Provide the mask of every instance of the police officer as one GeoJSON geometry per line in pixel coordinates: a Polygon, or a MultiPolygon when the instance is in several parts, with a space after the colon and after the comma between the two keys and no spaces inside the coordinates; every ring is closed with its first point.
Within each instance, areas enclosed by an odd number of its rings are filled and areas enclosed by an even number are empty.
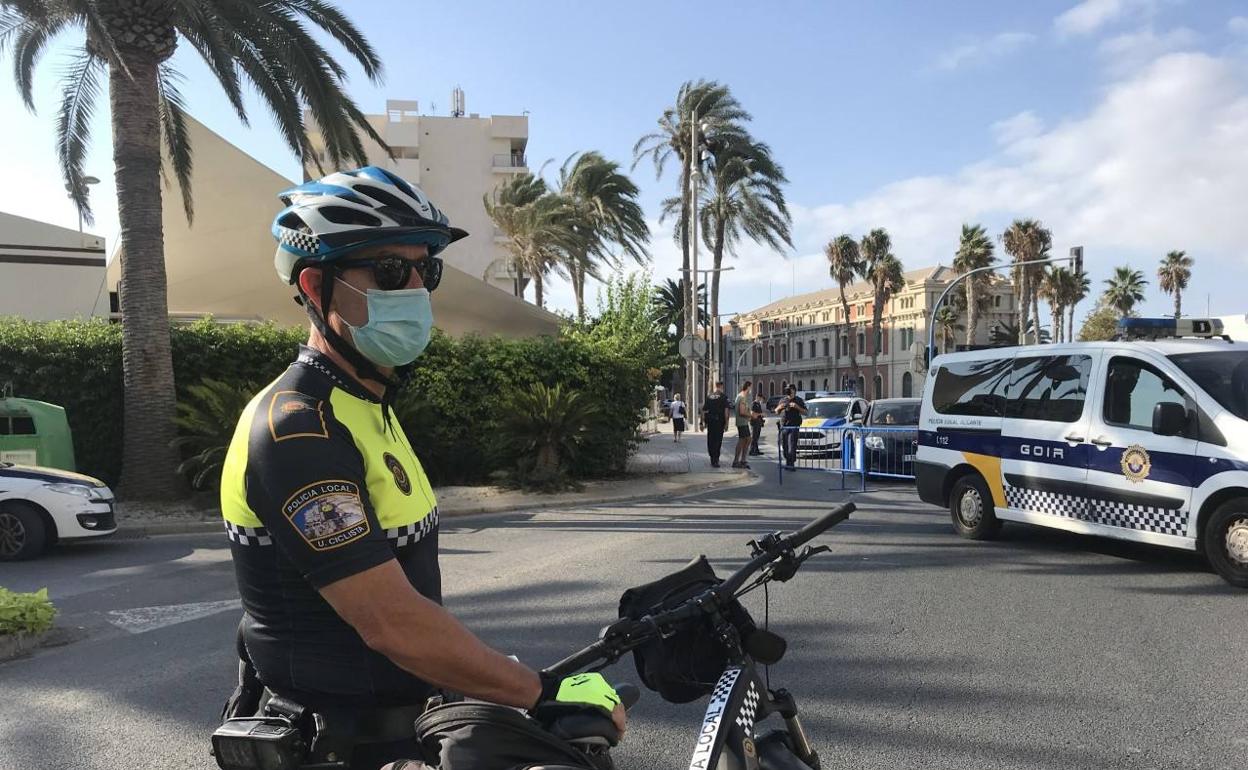
{"type": "MultiPolygon", "coordinates": [[[[428,343],[433,321],[430,294],[441,280],[441,250],[468,233],[452,226],[419,188],[382,169],[369,167],[334,174],[281,193],[284,204],[271,229],[279,244],[274,261],[280,278],[295,287],[312,323],[308,339],[289,368],[250,402],[243,413],[223,465],[221,503],[245,614],[240,625],[241,653],[251,662],[269,693],[318,712],[348,712],[359,724],[384,724],[388,714],[410,728],[412,713],[441,687],[479,699],[547,713],[579,708],[612,717],[622,732],[624,721],[617,694],[598,674],[564,687],[487,646],[441,606],[437,501],[419,461],[391,411],[397,385],[428,343]]],[[[421,756],[413,736],[401,733],[356,746],[351,766],[373,770],[387,761],[421,756]]]]}

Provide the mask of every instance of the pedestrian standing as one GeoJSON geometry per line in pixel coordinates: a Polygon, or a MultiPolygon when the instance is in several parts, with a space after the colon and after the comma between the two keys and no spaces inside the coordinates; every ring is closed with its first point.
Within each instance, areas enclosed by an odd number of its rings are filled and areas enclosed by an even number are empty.
{"type": "Polygon", "coordinates": [[[749,455],[760,456],[763,454],[759,446],[759,441],[765,422],[764,406],[761,397],[755,394],[750,407],[751,414],[750,425],[752,432],[752,440],[749,455]]]}
{"type": "Polygon", "coordinates": [[[750,411],[750,401],[751,381],[745,381],[735,399],[734,406],[735,424],[737,428],[738,438],[734,458],[733,467],[748,469],[749,465],[747,459],[751,442],[750,411]]]}
{"type": "Polygon", "coordinates": [[[797,470],[795,466],[797,451],[799,429],[807,410],[805,402],[797,395],[795,386],[788,386],[786,396],[777,406],[776,413],[782,415],[781,422],[782,427],[781,436],[784,456],[787,470],[797,470]]]}
{"type": "Polygon", "coordinates": [[[716,468],[720,467],[720,459],[723,435],[726,429],[730,406],[723,391],[723,382],[717,382],[712,392],[707,396],[702,407],[702,416],[706,427],[707,447],[710,460],[712,467],[716,468]]]}
{"type": "Polygon", "coordinates": [[[673,425],[674,435],[674,441],[679,443],[681,435],[685,430],[685,403],[681,400],[681,396],[678,392],[674,397],[669,407],[673,425]]]}

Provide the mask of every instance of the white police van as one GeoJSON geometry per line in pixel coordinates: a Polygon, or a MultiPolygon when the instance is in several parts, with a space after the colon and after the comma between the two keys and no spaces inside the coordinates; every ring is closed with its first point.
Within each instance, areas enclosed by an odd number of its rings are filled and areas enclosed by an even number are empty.
{"type": "Polygon", "coordinates": [[[991,538],[1004,520],[1203,552],[1216,572],[1235,586],[1248,587],[1248,344],[1229,341],[1217,320],[1125,319],[1120,328],[1120,341],[1019,347],[946,354],[936,360],[924,388],[915,472],[920,499],[949,508],[956,532],[971,539],[991,538]]]}

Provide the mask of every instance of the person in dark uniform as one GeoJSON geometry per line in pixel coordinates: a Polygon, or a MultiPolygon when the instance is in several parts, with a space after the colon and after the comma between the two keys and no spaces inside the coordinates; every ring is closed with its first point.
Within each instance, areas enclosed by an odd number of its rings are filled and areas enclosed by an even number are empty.
{"type": "MultiPolygon", "coordinates": [[[[244,611],[240,627],[240,657],[254,669],[268,693],[320,713],[346,713],[351,724],[398,725],[393,734],[369,734],[351,747],[350,767],[371,770],[396,759],[422,758],[410,725],[429,697],[444,688],[483,700],[549,713],[555,703],[610,717],[623,729],[619,698],[601,676],[568,689],[487,646],[443,607],[438,551],[439,516],[436,496],[392,409],[397,388],[428,342],[433,322],[430,295],[441,279],[441,250],[468,234],[454,227],[417,187],[378,167],[334,174],[281,193],[285,207],[272,224],[279,247],[274,261],[281,279],[294,287],[311,320],[310,336],[289,368],[250,402],[242,414],[222,467],[221,505],[244,611]]],[[[229,709],[245,708],[233,697],[229,709]]]]}
{"type": "Polygon", "coordinates": [[[702,407],[702,415],[706,428],[708,453],[712,467],[720,468],[720,461],[722,442],[731,408],[724,393],[722,382],[717,382],[712,392],[707,396],[702,407]]]}
{"type": "Polygon", "coordinates": [[[782,415],[781,424],[784,429],[781,436],[786,470],[795,470],[799,429],[807,410],[804,400],[797,396],[795,386],[788,386],[786,396],[777,406],[776,413],[782,415]]]}
{"type": "Polygon", "coordinates": [[[759,441],[765,422],[764,404],[761,395],[756,394],[751,404],[750,409],[751,414],[750,421],[750,425],[752,433],[752,440],[749,454],[756,456],[764,454],[759,447],[759,441]]]}

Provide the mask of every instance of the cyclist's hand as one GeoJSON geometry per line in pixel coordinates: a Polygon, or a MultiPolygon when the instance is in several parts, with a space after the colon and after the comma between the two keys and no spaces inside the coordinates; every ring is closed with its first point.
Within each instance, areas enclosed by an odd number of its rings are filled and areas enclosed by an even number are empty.
{"type": "Polygon", "coordinates": [[[571,676],[557,682],[545,683],[542,697],[532,711],[534,717],[547,726],[551,726],[564,717],[579,715],[604,717],[609,718],[618,735],[606,737],[615,745],[626,729],[625,711],[620,698],[613,687],[598,673],[587,673],[571,676]]]}

